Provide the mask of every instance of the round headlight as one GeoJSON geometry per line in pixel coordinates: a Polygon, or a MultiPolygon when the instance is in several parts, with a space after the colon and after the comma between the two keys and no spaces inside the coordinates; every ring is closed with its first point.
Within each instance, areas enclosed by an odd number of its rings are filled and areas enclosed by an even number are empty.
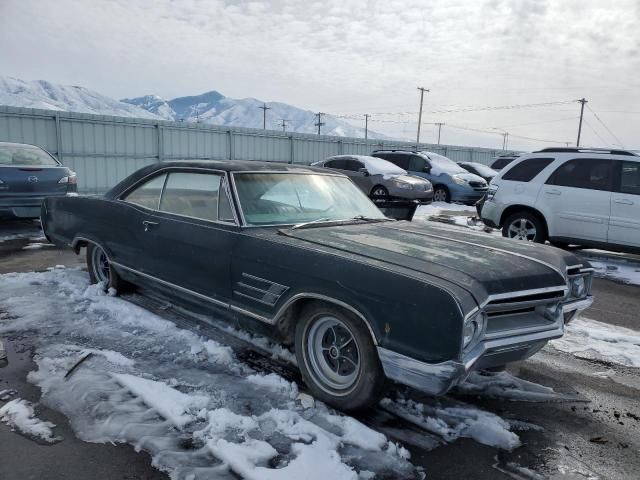
{"type": "Polygon", "coordinates": [[[585,295],[585,281],[584,277],[578,277],[572,280],[571,289],[571,293],[573,297],[579,298],[585,295]]]}
{"type": "Polygon", "coordinates": [[[471,343],[475,336],[478,329],[478,326],[475,320],[471,320],[466,323],[463,330],[463,347],[465,348],[471,343]]]}

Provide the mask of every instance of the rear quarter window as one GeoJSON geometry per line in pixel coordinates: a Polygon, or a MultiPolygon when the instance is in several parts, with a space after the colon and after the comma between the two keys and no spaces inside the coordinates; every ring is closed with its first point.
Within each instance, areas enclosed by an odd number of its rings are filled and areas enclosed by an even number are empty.
{"type": "Polygon", "coordinates": [[[529,182],[534,178],[545,168],[552,162],[554,161],[554,158],[530,158],[522,161],[508,170],[502,177],[502,180],[529,182]]]}

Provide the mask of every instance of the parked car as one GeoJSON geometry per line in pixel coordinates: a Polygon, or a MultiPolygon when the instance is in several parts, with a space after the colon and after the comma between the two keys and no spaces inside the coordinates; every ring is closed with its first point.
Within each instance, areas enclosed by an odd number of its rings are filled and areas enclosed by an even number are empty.
{"type": "Polygon", "coordinates": [[[460,166],[469,172],[479,176],[483,178],[487,183],[490,183],[492,179],[496,176],[498,172],[494,170],[490,167],[481,163],[475,162],[457,162],[459,166],[460,166]]]}
{"type": "Polygon", "coordinates": [[[491,164],[490,167],[494,170],[498,172],[504,168],[512,162],[518,158],[519,158],[520,154],[514,153],[509,153],[507,154],[502,154],[497,156],[491,164]]]}
{"type": "Polygon", "coordinates": [[[488,225],[501,228],[504,237],[541,242],[548,240],[559,246],[571,244],[623,251],[640,251],[640,157],[631,151],[569,148],[548,148],[522,156],[507,167],[493,180],[481,212],[482,219],[488,225]]]}
{"type": "Polygon", "coordinates": [[[0,218],[37,218],[40,214],[40,209],[43,199],[48,196],[64,196],[77,191],[76,174],[68,168],[63,166],[50,154],[37,146],[15,143],[0,142],[0,218]]]}
{"type": "Polygon", "coordinates": [[[383,199],[392,198],[418,200],[422,203],[431,203],[433,196],[433,189],[431,184],[428,180],[415,176],[409,175],[407,171],[385,160],[369,156],[351,155],[341,155],[331,157],[326,160],[312,164],[314,166],[333,169],[349,177],[361,190],[374,199],[383,198],[383,199]]]}
{"type": "Polygon", "coordinates": [[[433,201],[440,202],[454,202],[472,205],[482,198],[488,187],[487,182],[482,178],[467,171],[448,158],[431,152],[416,152],[400,150],[375,150],[371,156],[384,159],[406,170],[411,174],[425,178],[431,182],[434,190],[433,201]]]}
{"type": "Polygon", "coordinates": [[[208,313],[293,344],[303,378],[316,398],[347,411],[375,404],[384,392],[386,377],[439,396],[466,378],[470,371],[495,367],[530,357],[552,339],[562,336],[566,322],[591,303],[590,289],[592,270],[587,263],[567,251],[487,236],[480,245],[477,236],[435,224],[422,226],[387,219],[348,177],[326,169],[262,162],[222,161],[157,162],[131,175],[103,196],[47,197],[42,208],[42,225],[47,238],[57,244],[69,245],[77,252],[85,246],[90,280],[120,290],[132,285],[161,292],[173,302],[199,306],[208,313]]]}

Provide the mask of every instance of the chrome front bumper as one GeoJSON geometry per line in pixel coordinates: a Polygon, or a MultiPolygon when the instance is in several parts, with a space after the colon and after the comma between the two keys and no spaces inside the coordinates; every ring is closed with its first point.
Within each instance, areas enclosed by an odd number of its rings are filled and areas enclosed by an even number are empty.
{"type": "Polygon", "coordinates": [[[528,358],[540,350],[550,340],[561,337],[564,333],[564,326],[576,313],[589,307],[593,302],[593,298],[589,296],[584,299],[569,301],[562,304],[562,310],[565,321],[558,324],[553,329],[532,333],[493,339],[483,339],[469,352],[461,360],[454,360],[433,364],[417,360],[382,347],[377,347],[378,354],[382,364],[385,375],[390,379],[433,395],[443,395],[456,385],[462,383],[471,371],[500,366],[528,358]]]}

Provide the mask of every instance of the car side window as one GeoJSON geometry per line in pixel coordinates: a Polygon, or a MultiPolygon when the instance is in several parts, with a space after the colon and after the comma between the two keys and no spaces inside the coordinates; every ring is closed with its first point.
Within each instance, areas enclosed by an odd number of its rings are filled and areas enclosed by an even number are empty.
{"type": "Polygon", "coordinates": [[[159,206],[162,191],[167,174],[162,174],[152,178],[125,195],[122,199],[127,202],[147,208],[157,210],[159,206]]]}
{"type": "Polygon", "coordinates": [[[409,160],[408,170],[411,171],[424,172],[426,166],[429,166],[426,160],[421,157],[416,155],[412,155],[409,160]]]}
{"type": "Polygon", "coordinates": [[[522,161],[508,170],[502,177],[502,180],[518,181],[523,182],[529,182],[535,177],[555,159],[553,158],[530,158],[522,161]]]}
{"type": "Polygon", "coordinates": [[[629,194],[640,195],[640,162],[629,162],[626,161],[622,162],[620,192],[629,194]]]}
{"type": "Polygon", "coordinates": [[[160,211],[207,220],[218,221],[218,201],[221,182],[221,176],[216,174],[181,172],[174,172],[169,174],[160,203],[160,211]]]}
{"type": "Polygon", "coordinates": [[[409,170],[409,160],[410,156],[401,154],[391,153],[383,153],[374,155],[375,157],[384,159],[390,162],[403,169],[409,170]]]}
{"type": "Polygon", "coordinates": [[[358,171],[362,168],[365,168],[364,164],[359,161],[355,160],[347,160],[346,163],[346,170],[357,172],[358,171]]]}
{"type": "Polygon", "coordinates": [[[331,160],[325,163],[324,166],[328,168],[340,169],[342,170],[346,169],[346,165],[344,164],[347,162],[343,159],[334,159],[336,160],[331,160]]]}
{"type": "Polygon", "coordinates": [[[614,165],[614,161],[605,159],[584,159],[580,158],[567,161],[555,170],[546,183],[550,185],[596,190],[610,191],[612,188],[612,174],[614,165]]]}

